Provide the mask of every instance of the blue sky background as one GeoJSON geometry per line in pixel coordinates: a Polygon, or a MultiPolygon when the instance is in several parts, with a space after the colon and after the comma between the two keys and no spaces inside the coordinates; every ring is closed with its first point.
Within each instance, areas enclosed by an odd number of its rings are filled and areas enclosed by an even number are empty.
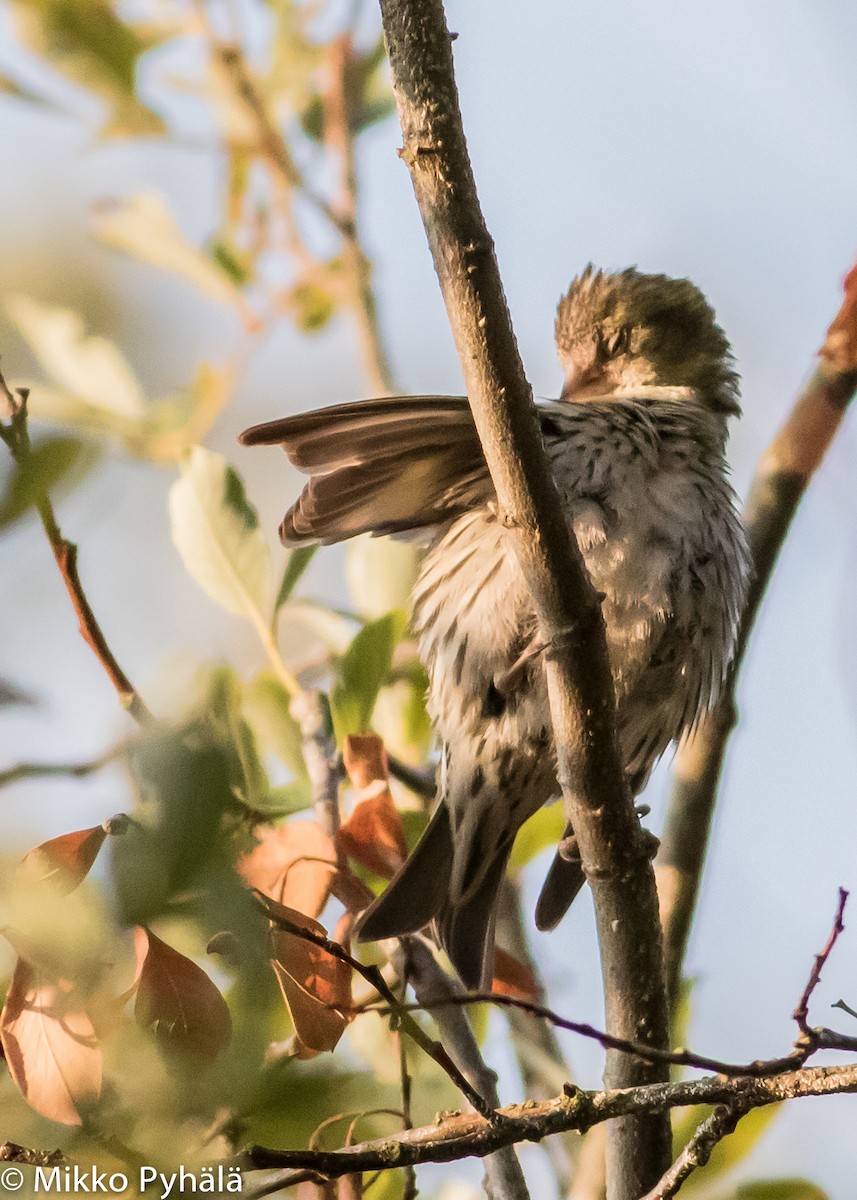
{"type": "MultiPolygon", "coordinates": [[[[778,427],[839,304],[841,278],[857,254],[857,90],[854,83],[857,8],[844,0],[726,0],[705,6],[678,2],[455,0],[448,5],[464,117],[482,202],[496,247],[524,359],[537,393],[555,395],[561,382],[552,347],[553,312],[560,294],[586,262],[688,275],[706,291],[733,342],[743,380],[744,414],[730,443],[736,484],[744,492],[757,458],[778,427]]],[[[691,1044],[704,1053],[738,1059],[779,1054],[792,1039],[791,1011],[831,923],[838,885],[857,888],[857,641],[854,631],[857,559],[857,428],[851,415],[802,506],[758,625],[740,688],[741,726],[733,745],[688,966],[698,979],[691,1044]]],[[[117,339],[152,393],[183,383],[195,364],[236,338],[232,320],[176,281],[115,257],[89,240],[87,208],[95,198],[163,189],[186,231],[201,241],[216,223],[211,201],[221,164],[205,151],[141,143],[97,144],[88,120],[78,122],[4,98],[0,99],[0,258],[3,286],[55,303],[86,304],[95,328],[117,339]]],[[[259,660],[252,634],[208,602],[186,576],[170,542],[165,496],[173,475],[116,459],[60,506],[64,529],[81,543],[81,567],[91,599],[121,662],[154,704],[199,659],[228,654],[246,671],[259,660]]],[[[0,602],[3,614],[0,672],[45,697],[42,709],[2,715],[0,765],[23,758],[86,757],[124,727],[110,690],[80,639],[45,544],[27,527],[0,543],[0,602]]],[[[390,121],[362,138],[360,164],[365,235],[375,263],[382,323],[403,391],[458,392],[459,371],[406,170],[396,155],[398,128],[390,121]]],[[[271,533],[298,484],[278,456],[241,451],[233,438],[247,423],[365,393],[350,327],[341,320],[309,340],[284,327],[267,343],[208,442],[240,466],[271,533]]],[[[854,1098],[795,1103],[775,1120],[745,1174],[807,1174],[838,1200],[852,1200],[857,1169],[854,1098]]],[[[116,810],[119,780],[104,773],[88,783],[42,782],[0,792],[4,839],[19,846],[116,810]]],[[[600,1000],[591,912],[585,900],[556,934],[534,938],[558,1007],[576,1019],[600,1022],[600,1000]]],[[[857,914],[814,998],[812,1019],[823,1023],[840,995],[857,1007],[857,914]]],[[[309,584],[333,599],[340,593],[338,553],[314,564],[309,584]]],[[[597,1050],[569,1038],[569,1055],[588,1083],[597,1078],[597,1050]]],[[[4,366],[14,378],[32,369],[20,343],[5,331],[4,366]]],[[[0,70],[16,55],[0,3],[0,70]]],[[[663,769],[649,788],[657,830],[668,772],[663,769]]]]}

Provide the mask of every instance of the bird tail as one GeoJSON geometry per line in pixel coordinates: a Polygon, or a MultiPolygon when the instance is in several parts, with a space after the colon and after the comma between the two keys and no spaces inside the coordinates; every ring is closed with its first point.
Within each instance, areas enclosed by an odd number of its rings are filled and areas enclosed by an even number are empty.
{"type": "Polygon", "coordinates": [[[570,823],[566,829],[561,847],[556,854],[543,884],[537,903],[535,913],[535,922],[538,930],[549,931],[556,927],[563,918],[585,882],[585,878],[579,857],[574,855],[572,846],[573,832],[570,823]]]}
{"type": "Polygon", "coordinates": [[[496,901],[511,847],[507,845],[497,851],[480,875],[479,884],[461,899],[456,899],[452,892],[454,844],[447,804],[441,800],[416,848],[382,895],[371,904],[359,921],[356,932],[359,941],[372,941],[414,933],[432,923],[436,937],[447,954],[465,987],[474,990],[489,986],[493,971],[496,901]]]}

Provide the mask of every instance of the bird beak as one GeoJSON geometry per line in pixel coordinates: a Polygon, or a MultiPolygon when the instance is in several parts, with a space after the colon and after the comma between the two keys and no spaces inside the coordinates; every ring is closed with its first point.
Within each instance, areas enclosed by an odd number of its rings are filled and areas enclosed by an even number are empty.
{"type": "Polygon", "coordinates": [[[605,371],[600,363],[594,362],[589,366],[580,370],[571,369],[567,375],[560,396],[561,401],[577,401],[594,396],[603,395],[611,390],[605,371]]]}

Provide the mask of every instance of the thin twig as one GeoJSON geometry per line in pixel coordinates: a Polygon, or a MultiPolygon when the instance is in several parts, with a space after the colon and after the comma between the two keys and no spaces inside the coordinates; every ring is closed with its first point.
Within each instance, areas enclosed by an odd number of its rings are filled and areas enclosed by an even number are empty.
{"type": "MultiPolygon", "coordinates": [[[[36,505],[44,530],[78,619],[80,633],[97,657],[123,705],[137,723],[146,724],[153,721],[152,715],[114,656],[89,603],[80,580],[77,565],[78,547],[64,538],[58,525],[50,499],[45,494],[36,505]]],[[[21,388],[13,395],[0,372],[0,389],[8,405],[10,420],[8,425],[0,424],[0,435],[17,463],[25,464],[30,452],[27,413],[28,390],[21,388]]]]}
{"type": "MultiPolygon", "coordinates": [[[[340,173],[344,185],[336,204],[332,204],[311,189],[294,160],[288,145],[256,85],[239,46],[223,44],[212,37],[212,48],[215,59],[256,127],[258,138],[258,150],[279,185],[281,195],[287,199],[295,189],[333,227],[342,240],[344,263],[348,272],[352,308],[358,328],[364,365],[371,387],[380,393],[392,390],[392,373],[378,324],[377,305],[371,281],[371,266],[363,248],[356,224],[356,177],[353,164],[353,137],[343,95],[337,145],[341,158],[340,173]]],[[[344,50],[345,43],[340,38],[334,45],[330,82],[335,92],[344,87],[344,72],[347,66],[344,50]]]]}
{"type": "Polygon", "coordinates": [[[746,1111],[742,1106],[737,1105],[719,1105],[712,1114],[701,1123],[676,1160],[655,1187],[644,1196],[641,1200],[667,1200],[676,1194],[687,1179],[695,1170],[707,1164],[715,1148],[723,1138],[734,1132],[737,1124],[746,1111]]]}
{"type": "Polygon", "coordinates": [[[310,781],[314,813],[318,822],[335,842],[340,825],[339,785],[343,776],[334,738],[329,703],[325,695],[318,691],[302,690],[292,696],[290,711],[301,731],[304,757],[310,781]]]}
{"type": "Polygon", "coordinates": [[[34,778],[57,777],[84,778],[103,769],[124,755],[129,750],[129,742],[123,741],[109,749],[103,754],[92,760],[66,763],[22,762],[0,771],[0,788],[19,781],[34,778]]]}
{"type": "MultiPolygon", "coordinates": [[[[412,1080],[408,1066],[406,1047],[401,1028],[395,1032],[399,1061],[400,1089],[402,1108],[402,1125],[405,1130],[413,1128],[411,1101],[412,1097],[412,1080]]],[[[411,971],[409,943],[405,940],[402,944],[402,968],[400,978],[401,994],[400,1001],[405,1002],[411,971]]],[[[405,1171],[405,1182],[401,1200],[416,1200],[418,1192],[414,1167],[407,1167],[405,1171]]]]}
{"type": "Polygon", "coordinates": [[[498,1119],[492,1106],[483,1099],[458,1068],[442,1045],[427,1035],[400,1002],[377,966],[363,964],[338,943],[303,926],[294,922],[280,905],[262,893],[254,890],[254,895],[268,918],[275,927],[318,946],[335,958],[347,964],[373,987],[389,1006],[393,1022],[417,1043],[444,1071],[481,1116],[490,1122],[498,1119]]]}
{"type": "Polygon", "coordinates": [[[813,967],[801,997],[792,1015],[804,1037],[812,1039],[812,1031],[808,1024],[808,1006],[813,992],[820,981],[821,973],[840,935],[844,930],[844,912],[849,893],[840,886],[837,908],[833,926],[823,950],[815,956],[813,967]]]}
{"type": "MultiPolygon", "coordinates": [[[[606,1022],[610,1033],[666,1046],[668,1033],[657,894],[650,859],[651,848],[640,827],[619,758],[615,726],[615,705],[601,606],[566,518],[544,451],[530,387],[517,348],[492,243],[482,215],[465,140],[455,83],[450,37],[441,0],[379,0],[403,138],[402,157],[409,169],[447,310],[478,434],[496,491],[499,518],[512,534],[516,555],[534,602],[543,641],[550,647],[545,664],[559,779],[594,898],[605,987],[606,1022]]],[[[670,1129],[664,1116],[647,1117],[644,1121],[620,1122],[611,1128],[609,1159],[614,1185],[611,1200],[635,1200],[661,1176],[671,1160],[670,1129]]],[[[626,1086],[663,1077],[663,1068],[625,1057],[609,1056],[605,1078],[611,1086],[626,1086]]]]}
{"type": "MultiPolygon", "coordinates": [[[[433,1013],[442,1008],[487,1004],[518,1011],[548,1022],[553,1026],[596,1041],[605,1049],[633,1056],[646,1062],[711,1071],[726,1077],[764,1078],[801,1067],[819,1050],[836,1049],[857,1052],[857,1038],[823,1027],[811,1027],[808,1022],[808,1007],[812,994],[819,982],[821,972],[844,928],[844,912],[849,893],[840,887],[837,908],[832,929],[822,952],[814,957],[813,966],[793,1016],[801,1030],[792,1052],[781,1057],[738,1064],[702,1055],[688,1049],[664,1050],[639,1041],[616,1037],[587,1023],[573,1021],[538,1003],[522,997],[498,993],[466,993],[450,987],[439,996],[419,998],[417,1004],[399,1005],[410,1011],[426,1010],[433,1013]]],[[[371,1011],[389,1015],[389,1008],[370,1004],[354,1009],[355,1014],[371,1011]]]]}
{"type": "MultiPolygon", "coordinates": [[[[30,1148],[11,1142],[5,1142],[0,1147],[0,1162],[47,1167],[58,1166],[71,1162],[60,1149],[44,1150],[30,1148]]],[[[14,1186],[11,1182],[8,1186],[10,1190],[14,1186]]]]}
{"type": "Polygon", "coordinates": [[[658,862],[658,883],[661,896],[668,989],[673,1002],[677,995],[686,948],[699,889],[719,783],[735,718],[735,685],[756,618],[800,500],[834,438],[857,387],[857,267],[846,278],[844,303],[827,333],[817,367],[799,395],[785,424],[761,459],[743,515],[751,547],[754,575],[742,621],[736,654],[719,703],[675,757],[674,784],[669,801],[658,862]]]}
{"type": "Polygon", "coordinates": [[[346,32],[332,42],[327,48],[324,134],[327,147],[339,165],[339,194],[333,206],[339,220],[338,228],[343,242],[343,261],[347,274],[352,309],[357,325],[364,370],[372,390],[381,393],[391,392],[393,385],[393,375],[379,326],[376,300],[371,282],[372,267],[362,245],[357,222],[357,180],[354,143],[355,131],[349,96],[348,77],[354,58],[353,34],[346,32]]]}

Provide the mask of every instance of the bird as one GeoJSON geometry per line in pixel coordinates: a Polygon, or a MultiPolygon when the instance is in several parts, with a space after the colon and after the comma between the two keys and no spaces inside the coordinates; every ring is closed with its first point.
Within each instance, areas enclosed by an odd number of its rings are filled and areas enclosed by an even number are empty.
{"type": "MultiPolygon", "coordinates": [[[[356,933],[364,941],[409,935],[430,927],[466,989],[485,989],[492,980],[497,899],[517,830],[531,815],[560,794],[544,667],[546,645],[490,477],[466,397],[394,396],[347,403],[250,427],[239,438],[244,445],[280,445],[308,481],[279,528],[286,546],[335,543],[364,533],[426,537],[428,546],[412,595],[412,624],[428,677],[427,707],[440,743],[437,804],[424,833],[397,875],[361,917],[356,933]]],[[[633,796],[639,795],[657,759],[716,703],[731,661],[750,574],[749,552],[725,456],[729,419],[740,414],[737,371],[729,342],[704,294],[691,281],[629,268],[611,273],[588,265],[557,305],[555,341],[564,380],[559,399],[537,402],[542,439],[565,515],[602,602],[621,759],[633,796]]],[[[585,880],[569,825],[535,907],[537,927],[550,930],[559,922],[585,880]]]]}

